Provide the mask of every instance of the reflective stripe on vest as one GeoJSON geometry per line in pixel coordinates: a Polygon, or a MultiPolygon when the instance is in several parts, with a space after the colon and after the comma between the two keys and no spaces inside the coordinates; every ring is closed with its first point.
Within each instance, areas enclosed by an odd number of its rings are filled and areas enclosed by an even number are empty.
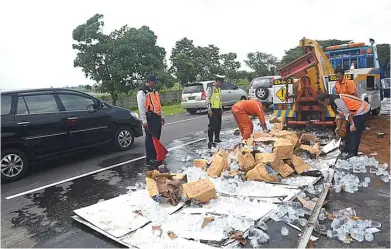
{"type": "Polygon", "coordinates": [[[212,95],[210,99],[211,107],[213,109],[218,109],[222,108],[221,97],[221,89],[219,88],[212,88],[212,95]]]}
{"type": "Polygon", "coordinates": [[[161,107],[160,98],[158,92],[154,91],[152,91],[146,93],[146,99],[145,108],[146,112],[154,112],[159,115],[161,115],[161,107]]]}
{"type": "Polygon", "coordinates": [[[340,94],[340,98],[342,99],[352,115],[356,116],[361,115],[366,113],[370,110],[370,106],[366,101],[362,101],[362,100],[352,95],[340,94]]]}

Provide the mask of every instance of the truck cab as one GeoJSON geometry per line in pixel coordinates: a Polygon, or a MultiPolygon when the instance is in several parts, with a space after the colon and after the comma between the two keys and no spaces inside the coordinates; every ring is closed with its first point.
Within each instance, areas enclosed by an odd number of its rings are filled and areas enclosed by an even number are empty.
{"type": "MultiPolygon", "coordinates": [[[[380,114],[381,98],[380,92],[381,88],[381,72],[376,47],[372,38],[371,41],[371,45],[367,45],[364,43],[352,43],[327,47],[325,54],[334,68],[343,68],[345,72],[345,78],[348,79],[353,80],[356,86],[357,97],[368,102],[371,106],[372,110],[372,114],[380,114]]],[[[335,93],[335,85],[336,83],[334,74],[328,77],[328,93],[335,93]]]]}

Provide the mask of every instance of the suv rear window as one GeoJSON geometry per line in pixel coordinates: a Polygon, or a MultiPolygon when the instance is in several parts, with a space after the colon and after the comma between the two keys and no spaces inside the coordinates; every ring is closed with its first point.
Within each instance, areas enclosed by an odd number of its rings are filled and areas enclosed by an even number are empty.
{"type": "Polygon", "coordinates": [[[11,111],[11,103],[12,99],[11,96],[7,95],[3,96],[1,96],[1,115],[6,115],[10,113],[11,111]]]}
{"type": "Polygon", "coordinates": [[[197,84],[193,85],[186,85],[184,88],[183,92],[184,94],[189,93],[198,93],[203,91],[204,89],[203,90],[203,85],[201,84],[197,84]]]}
{"type": "Polygon", "coordinates": [[[260,86],[264,86],[267,87],[272,85],[272,78],[255,78],[257,79],[253,79],[252,83],[251,81],[251,87],[252,85],[255,89],[256,88],[260,86]]]}

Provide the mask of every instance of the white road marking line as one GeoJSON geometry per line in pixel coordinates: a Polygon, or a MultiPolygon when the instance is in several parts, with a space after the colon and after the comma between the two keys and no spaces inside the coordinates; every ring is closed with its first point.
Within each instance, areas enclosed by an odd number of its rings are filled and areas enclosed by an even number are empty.
{"type": "Polygon", "coordinates": [[[168,123],[165,124],[165,126],[174,124],[188,121],[202,118],[206,118],[208,116],[204,115],[206,116],[202,116],[188,119],[181,120],[168,123]]]}
{"type": "MultiPolygon", "coordinates": [[[[30,190],[20,193],[6,197],[5,199],[8,200],[21,196],[41,190],[64,183],[70,181],[90,175],[104,171],[110,169],[129,163],[137,161],[145,158],[145,156],[141,156],[141,157],[136,158],[116,164],[100,169],[86,173],[73,177],[66,179],[53,183],[46,185],[30,190]]],[[[201,138],[184,144],[182,144],[169,148],[168,151],[172,151],[185,146],[205,140],[207,139],[205,138],[201,138]]]]}

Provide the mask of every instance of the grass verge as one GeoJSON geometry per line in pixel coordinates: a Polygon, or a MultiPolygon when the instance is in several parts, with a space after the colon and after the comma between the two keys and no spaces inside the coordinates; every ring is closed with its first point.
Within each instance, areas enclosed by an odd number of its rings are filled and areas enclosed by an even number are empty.
{"type": "MultiPolygon", "coordinates": [[[[185,113],[187,111],[184,109],[182,109],[181,104],[175,104],[171,105],[168,105],[162,106],[162,110],[165,117],[166,116],[172,115],[185,113]]],[[[132,108],[132,110],[139,114],[139,112],[137,108],[132,108]]]]}

